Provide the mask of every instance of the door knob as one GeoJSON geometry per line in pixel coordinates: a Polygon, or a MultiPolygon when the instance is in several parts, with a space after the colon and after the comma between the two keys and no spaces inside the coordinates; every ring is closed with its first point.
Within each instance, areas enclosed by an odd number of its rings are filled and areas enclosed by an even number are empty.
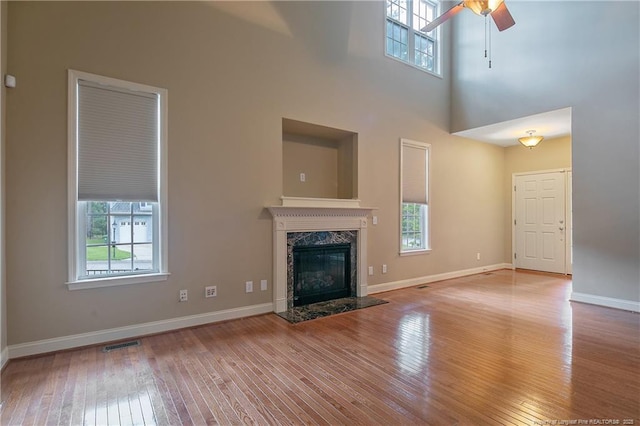
{"type": "Polygon", "coordinates": [[[559,230],[562,231],[564,230],[564,227],[559,227],[559,230]]]}

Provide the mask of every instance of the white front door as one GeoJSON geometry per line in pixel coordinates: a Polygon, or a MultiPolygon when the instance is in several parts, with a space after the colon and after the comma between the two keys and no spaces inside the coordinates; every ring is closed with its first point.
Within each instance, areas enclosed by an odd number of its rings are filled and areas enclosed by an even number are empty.
{"type": "Polygon", "coordinates": [[[559,273],[565,273],[566,250],[565,185],[566,172],[562,171],[536,174],[519,175],[515,176],[515,220],[514,224],[515,236],[515,247],[514,260],[516,268],[520,268],[559,273]]]}

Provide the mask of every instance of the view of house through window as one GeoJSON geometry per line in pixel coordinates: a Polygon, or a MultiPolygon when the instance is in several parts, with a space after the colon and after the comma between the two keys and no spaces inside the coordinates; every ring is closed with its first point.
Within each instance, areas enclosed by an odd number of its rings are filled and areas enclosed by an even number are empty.
{"type": "Polygon", "coordinates": [[[152,203],[128,202],[113,202],[91,201],[85,203],[86,217],[86,258],[85,271],[88,276],[95,275],[114,274],[138,271],[154,271],[154,249],[153,244],[154,226],[152,207],[152,203]]]}
{"type": "Polygon", "coordinates": [[[437,16],[438,2],[434,0],[386,0],[386,37],[385,50],[387,55],[440,75],[438,36],[438,28],[426,34],[419,31],[437,16]]]}

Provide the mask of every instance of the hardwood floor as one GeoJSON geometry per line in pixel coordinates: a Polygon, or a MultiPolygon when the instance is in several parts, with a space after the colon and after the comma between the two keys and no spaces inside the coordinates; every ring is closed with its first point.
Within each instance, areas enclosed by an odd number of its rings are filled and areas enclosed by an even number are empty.
{"type": "Polygon", "coordinates": [[[11,361],[2,374],[2,399],[1,424],[154,424],[165,425],[190,424],[431,424],[435,425],[640,424],[640,314],[568,302],[571,282],[562,276],[505,270],[431,284],[427,287],[406,289],[375,295],[391,303],[293,325],[273,314],[226,322],[142,338],[142,345],[106,353],[94,347],[11,361]]]}

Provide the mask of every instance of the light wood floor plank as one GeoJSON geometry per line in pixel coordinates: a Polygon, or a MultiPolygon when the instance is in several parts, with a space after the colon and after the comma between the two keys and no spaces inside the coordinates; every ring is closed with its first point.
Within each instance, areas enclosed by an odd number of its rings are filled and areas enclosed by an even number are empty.
{"type": "Polygon", "coordinates": [[[98,346],[10,361],[2,374],[2,404],[0,425],[82,424],[121,424],[174,425],[183,424],[254,425],[397,425],[528,425],[608,419],[640,425],[640,314],[570,302],[571,281],[561,275],[505,270],[379,294],[390,303],[293,325],[272,314],[197,327],[141,338],[142,345],[103,354],[98,346]]]}

